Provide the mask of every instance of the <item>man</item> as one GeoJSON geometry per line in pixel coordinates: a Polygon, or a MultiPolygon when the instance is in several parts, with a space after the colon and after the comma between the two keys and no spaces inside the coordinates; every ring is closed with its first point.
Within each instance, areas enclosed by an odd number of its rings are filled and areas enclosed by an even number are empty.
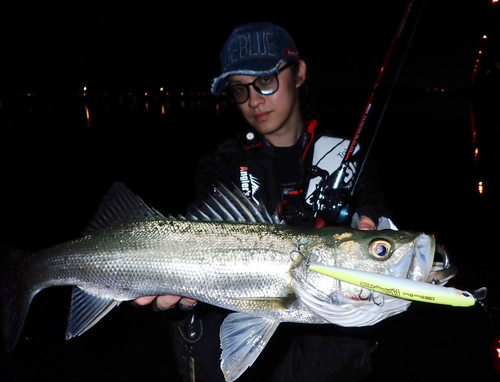
{"type": "MultiPolygon", "coordinates": [[[[270,23],[253,23],[237,27],[232,33],[221,51],[222,74],[213,81],[212,93],[217,96],[227,91],[251,129],[240,139],[230,139],[199,161],[196,178],[198,199],[202,199],[216,181],[239,187],[245,195],[256,203],[264,203],[267,210],[285,224],[324,226],[324,220],[318,219],[313,211],[313,204],[318,203],[318,187],[337,169],[350,142],[345,139],[318,133],[316,120],[305,124],[300,107],[299,90],[306,81],[307,67],[291,37],[286,30],[270,23]]],[[[258,370],[247,371],[241,378],[261,378],[273,380],[301,381],[310,380],[361,380],[370,374],[370,346],[366,341],[349,337],[337,327],[289,327],[278,331],[269,346],[277,357],[273,369],[260,374],[258,370]]],[[[194,359],[197,377],[206,380],[224,380],[220,370],[216,373],[207,364],[217,363],[220,355],[218,329],[226,313],[203,306],[201,314],[205,329],[200,341],[189,348],[194,359]]],[[[372,231],[387,216],[380,188],[365,170],[361,179],[354,210],[353,227],[372,231]]],[[[158,309],[167,309],[179,302],[183,307],[195,304],[194,300],[172,296],[160,296],[155,299],[158,309]]],[[[357,164],[351,163],[342,187],[349,190],[353,184],[357,164]]],[[[156,297],[150,296],[136,300],[141,305],[152,302],[156,297]]]]}

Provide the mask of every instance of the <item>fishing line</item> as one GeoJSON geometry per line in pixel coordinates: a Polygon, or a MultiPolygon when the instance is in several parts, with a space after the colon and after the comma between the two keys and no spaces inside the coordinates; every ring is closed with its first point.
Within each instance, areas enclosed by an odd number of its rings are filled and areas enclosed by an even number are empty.
{"type": "Polygon", "coordinates": [[[495,332],[496,334],[500,334],[500,331],[498,327],[498,320],[496,320],[492,312],[494,312],[499,315],[500,311],[500,308],[488,306],[481,301],[480,300],[476,300],[476,301],[483,309],[490,320],[490,323],[492,328],[495,332]]]}
{"type": "Polygon", "coordinates": [[[343,139],[343,140],[334,146],[329,150],[316,162],[315,166],[318,166],[321,162],[324,159],[339,146],[343,143],[344,143],[345,139],[343,139]]]}

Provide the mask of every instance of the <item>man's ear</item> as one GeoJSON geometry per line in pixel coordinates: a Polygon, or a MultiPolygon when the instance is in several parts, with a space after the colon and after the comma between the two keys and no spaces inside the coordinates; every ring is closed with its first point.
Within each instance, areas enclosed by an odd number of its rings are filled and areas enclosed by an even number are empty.
{"type": "Polygon", "coordinates": [[[296,73],[296,86],[297,88],[301,86],[305,83],[307,69],[305,61],[301,59],[301,60],[298,61],[298,69],[296,73]]]}

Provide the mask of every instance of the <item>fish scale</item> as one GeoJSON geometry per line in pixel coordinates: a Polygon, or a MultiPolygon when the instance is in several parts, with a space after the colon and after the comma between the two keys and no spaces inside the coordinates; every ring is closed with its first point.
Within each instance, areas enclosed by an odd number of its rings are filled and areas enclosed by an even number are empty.
{"type": "Polygon", "coordinates": [[[167,218],[148,206],[124,186],[117,184],[108,194],[84,237],[54,246],[30,256],[6,283],[7,287],[2,294],[4,332],[9,348],[13,348],[18,338],[32,299],[43,288],[60,285],[72,285],[73,291],[67,338],[80,335],[94,325],[122,301],[133,300],[141,296],[171,294],[184,296],[236,312],[229,314],[221,328],[221,345],[223,349],[221,368],[227,380],[234,380],[254,361],[281,322],[320,324],[330,323],[345,326],[362,326],[371,325],[407,309],[410,302],[389,296],[384,297],[384,304],[375,305],[370,299],[360,300],[361,287],[355,287],[309,269],[309,262],[330,266],[338,266],[426,282],[434,254],[434,238],[423,234],[394,231],[359,231],[337,226],[316,230],[272,224],[268,214],[255,210],[246,198],[219,187],[216,195],[207,202],[213,204],[203,212],[203,205],[187,219],[167,218]],[[204,218],[221,206],[220,199],[239,210],[238,216],[250,216],[260,223],[208,221],[196,220],[200,216],[204,218]],[[385,243],[389,254],[381,259],[372,247],[377,243],[385,243]]]}
{"type": "Polygon", "coordinates": [[[277,297],[290,283],[289,269],[292,262],[290,255],[295,237],[286,237],[280,230],[272,229],[268,226],[255,227],[247,224],[220,224],[220,228],[210,231],[210,223],[165,220],[137,222],[112,226],[96,234],[39,252],[28,266],[40,270],[29,281],[35,291],[51,285],[79,285],[86,291],[88,282],[93,285],[93,291],[98,285],[105,286],[97,294],[101,297],[125,300],[134,299],[145,294],[182,294],[212,303],[223,296],[232,297],[241,297],[240,292],[246,297],[277,297]],[[224,236],[214,239],[218,232],[225,232],[224,236]],[[263,230],[269,231],[266,235],[262,235],[263,230]]]}

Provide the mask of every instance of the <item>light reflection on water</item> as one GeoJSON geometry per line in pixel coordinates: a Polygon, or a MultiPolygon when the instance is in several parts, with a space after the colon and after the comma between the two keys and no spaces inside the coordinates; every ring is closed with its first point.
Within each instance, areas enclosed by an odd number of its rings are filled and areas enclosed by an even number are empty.
{"type": "Polygon", "coordinates": [[[0,110],[4,110],[13,109],[30,114],[47,112],[51,109],[57,108],[70,109],[76,104],[80,104],[87,114],[91,114],[93,108],[98,108],[102,110],[107,110],[119,106],[123,108],[123,111],[149,111],[154,113],[158,112],[164,115],[170,111],[176,109],[195,111],[198,110],[208,111],[211,109],[216,113],[229,106],[230,102],[224,98],[216,98],[210,95],[203,93],[181,93],[177,96],[173,96],[168,93],[152,94],[154,93],[131,93],[114,94],[106,93],[93,94],[90,92],[86,91],[81,93],[65,94],[37,93],[16,94],[12,97],[4,97],[4,99],[0,99],[0,110]]]}
{"type": "Polygon", "coordinates": [[[108,109],[115,104],[120,105],[124,111],[138,111],[142,110],[147,112],[158,113],[165,115],[170,111],[180,108],[180,110],[187,111],[212,111],[217,114],[223,109],[229,107],[229,102],[224,99],[220,100],[210,97],[199,98],[197,97],[183,96],[175,98],[173,97],[161,97],[145,94],[144,96],[126,95],[121,95],[115,98],[107,97],[98,98],[91,101],[85,96],[80,99],[87,109],[90,103],[94,103],[95,107],[108,109]]]}
{"type": "MultiPolygon", "coordinates": [[[[85,150],[94,154],[86,161],[96,169],[88,181],[112,182],[117,179],[130,179],[138,181],[149,174],[145,181],[154,184],[155,177],[162,179],[165,184],[187,179],[192,176],[197,158],[236,132],[240,122],[230,102],[204,94],[188,93],[176,96],[162,92],[93,93],[88,90],[79,94],[59,95],[55,97],[33,93],[15,99],[3,99],[0,111],[12,127],[12,131],[6,131],[4,142],[10,139],[29,146],[31,137],[46,142],[46,151],[33,142],[32,157],[24,157],[23,161],[44,162],[45,151],[57,152],[70,163],[81,163],[85,150]],[[21,137],[15,137],[19,128],[27,132],[21,137]],[[130,159],[133,152],[136,159],[130,159]],[[120,163],[115,158],[123,158],[120,163]],[[173,178],[167,179],[169,172],[173,178]]],[[[402,95],[390,108],[375,143],[372,153],[379,165],[383,183],[393,208],[403,216],[412,216],[415,209],[432,213],[443,209],[445,205],[461,204],[477,195],[483,197],[494,191],[496,181],[490,171],[491,146],[483,149],[488,131],[481,119],[479,126],[475,112],[466,99],[445,92],[402,95]]],[[[319,115],[320,127],[323,121],[334,129],[343,128],[342,133],[348,137],[354,130],[353,122],[360,115],[363,102],[357,94],[333,94],[319,105],[334,117],[319,115]]],[[[15,159],[25,149],[21,147],[10,156],[15,159]]],[[[33,169],[27,168],[27,173],[33,172],[32,177],[37,177],[33,169]]],[[[51,176],[58,177],[55,168],[51,176]]],[[[426,224],[426,218],[422,217],[422,225],[426,224]]]]}
{"type": "MultiPolygon", "coordinates": [[[[173,118],[182,121],[183,115],[198,115],[206,119],[210,114],[210,124],[214,124],[225,117],[231,108],[230,102],[226,98],[219,99],[203,93],[180,93],[176,96],[166,92],[162,89],[156,93],[151,92],[137,93],[132,92],[118,93],[93,93],[85,88],[83,92],[77,94],[53,96],[49,94],[29,93],[22,95],[15,100],[0,100],[0,111],[4,112],[13,108],[19,112],[34,116],[41,112],[64,113],[71,112],[77,104],[84,118],[86,128],[95,128],[106,114],[123,116],[129,113],[142,113],[146,116],[173,118]]],[[[470,150],[473,162],[481,164],[483,156],[481,144],[486,139],[478,136],[487,132],[482,126],[479,133],[474,108],[469,105],[469,110],[470,150]]],[[[475,181],[474,189],[482,194],[487,192],[489,185],[487,180],[481,179],[475,181]]],[[[432,121],[433,116],[428,117],[419,115],[427,124],[430,119],[440,130],[447,127],[442,125],[443,122],[432,121]]],[[[422,106],[417,102],[403,105],[411,110],[422,106]]],[[[344,108],[353,110],[347,99],[344,108]]],[[[397,118],[407,119],[411,112],[397,118]]],[[[191,129],[199,129],[199,126],[189,126],[184,127],[191,129]]],[[[337,98],[335,108],[342,107],[337,98]]],[[[463,134],[456,131],[449,131],[454,135],[463,134]]],[[[391,138],[391,133],[385,135],[385,139],[391,138]]],[[[388,130],[390,125],[382,128],[388,130]]],[[[339,125],[343,125],[341,119],[339,125]]],[[[402,123],[408,124],[408,120],[402,123]]],[[[450,124],[456,123],[452,120],[450,124]]],[[[429,112],[423,109],[424,113],[429,112]]],[[[434,112],[430,111],[430,115],[434,112]]]]}

